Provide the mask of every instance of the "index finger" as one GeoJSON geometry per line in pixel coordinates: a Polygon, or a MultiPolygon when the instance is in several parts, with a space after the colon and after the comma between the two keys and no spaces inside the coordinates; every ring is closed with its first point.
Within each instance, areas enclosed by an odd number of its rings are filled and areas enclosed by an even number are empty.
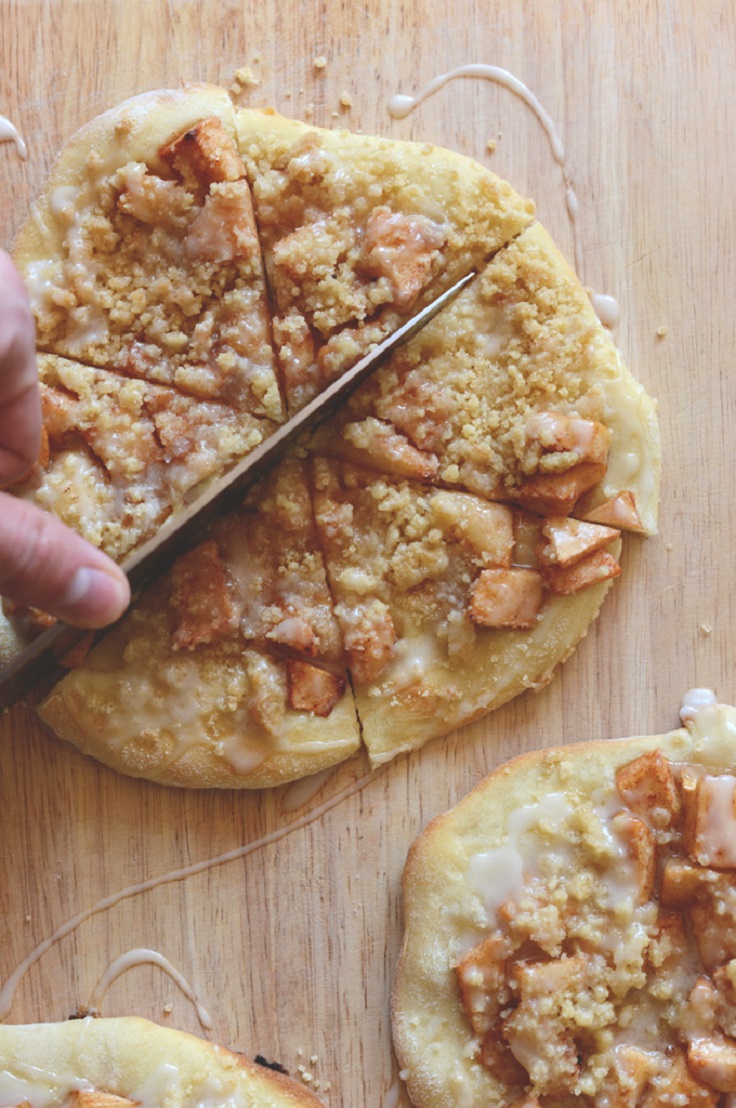
{"type": "Polygon", "coordinates": [[[35,352],[35,329],[25,286],[9,255],[0,249],[0,486],[19,478],[35,461],[40,448],[41,412],[35,352]]]}

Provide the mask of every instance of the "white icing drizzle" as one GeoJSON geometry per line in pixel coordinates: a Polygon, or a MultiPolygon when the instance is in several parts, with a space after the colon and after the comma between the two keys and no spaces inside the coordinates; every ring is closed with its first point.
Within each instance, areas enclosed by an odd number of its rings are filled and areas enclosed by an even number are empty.
{"type": "Polygon", "coordinates": [[[713,707],[718,703],[715,694],[712,690],[705,688],[693,688],[686,692],[683,698],[679,714],[683,724],[695,720],[698,714],[704,709],[713,707]]]}
{"type": "Polygon", "coordinates": [[[390,1086],[384,1097],[382,1108],[397,1108],[400,1102],[401,1092],[401,1084],[396,1082],[390,1086]]]}
{"type": "Polygon", "coordinates": [[[20,135],[17,129],[9,119],[0,115],[0,143],[9,141],[14,143],[18,156],[23,160],[27,159],[28,153],[26,144],[20,135]]]}
{"type": "MultiPolygon", "coordinates": [[[[579,203],[567,164],[564,145],[551,117],[534,93],[519,79],[509,71],[501,67],[485,64],[471,64],[458,67],[433,79],[414,97],[404,94],[395,94],[389,102],[388,109],[394,119],[405,119],[418,105],[434,94],[451,80],[462,77],[481,78],[499,84],[520,98],[532,111],[540,123],[546,135],[553,158],[561,169],[565,188],[565,202],[573,236],[575,268],[580,277],[582,273],[582,248],[578,223],[579,203]]],[[[591,303],[602,324],[610,329],[619,323],[620,311],[617,301],[608,294],[591,294],[591,303]]]]}
{"type": "Polygon", "coordinates": [[[91,1012],[100,1012],[103,999],[113,982],[125,972],[133,967],[144,964],[153,964],[159,967],[172,978],[194,1006],[201,1025],[209,1031],[213,1025],[210,1015],[199,1001],[192,987],[180,972],[159,952],[146,948],[133,948],[112,961],[101,977],[91,995],[87,1007],[91,1012]]]}
{"type": "Polygon", "coordinates": [[[333,765],[321,771],[291,783],[284,792],[281,803],[282,812],[289,814],[304,806],[317,794],[326,782],[336,771],[333,765]]]}
{"type": "Polygon", "coordinates": [[[36,964],[49,949],[92,917],[115,906],[122,901],[163,885],[176,882],[218,866],[243,858],[266,846],[279,842],[293,832],[307,826],[361,790],[384,772],[384,766],[351,782],[332,797],[289,824],[265,835],[259,839],[209,859],[203,860],[129,886],[100,899],[62,924],[47,938],[37,945],[13,971],[0,989],[0,1021],[7,1019],[12,1007],[16,990],[29,969],[36,964]]]}

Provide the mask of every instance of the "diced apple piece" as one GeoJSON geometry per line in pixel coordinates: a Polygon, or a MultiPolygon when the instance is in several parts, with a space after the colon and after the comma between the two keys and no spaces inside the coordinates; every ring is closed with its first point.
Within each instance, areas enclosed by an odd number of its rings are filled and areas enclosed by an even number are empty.
{"type": "Polygon", "coordinates": [[[667,859],[663,869],[660,898],[662,906],[677,909],[690,906],[700,897],[707,895],[709,884],[713,877],[712,871],[696,866],[686,859],[672,857],[667,859]]]}
{"type": "Polygon", "coordinates": [[[374,209],[367,222],[365,231],[363,268],[370,273],[388,278],[394,288],[394,302],[401,311],[411,306],[431,276],[433,264],[446,238],[445,228],[422,215],[409,215],[392,211],[385,205],[374,209]]]}
{"type": "Polygon", "coordinates": [[[71,1091],[62,1108],[123,1108],[141,1103],[124,1097],[101,1091],[71,1091]]]}
{"type": "Polygon", "coordinates": [[[694,821],[691,841],[688,847],[690,855],[701,865],[724,869],[736,869],[736,777],[725,774],[715,776],[701,776],[696,782],[694,821]]]}
{"type": "Polygon", "coordinates": [[[287,659],[286,664],[289,704],[292,709],[309,712],[320,717],[327,717],[345,692],[345,681],[343,677],[320,669],[304,661],[293,659],[287,659]]]}
{"type": "Polygon", "coordinates": [[[199,645],[218,641],[233,632],[238,626],[239,614],[230,593],[225,566],[220,556],[217,544],[212,540],[208,540],[178,559],[173,565],[171,575],[171,603],[176,619],[173,640],[175,648],[192,649],[199,645]]]}
{"type": "Polygon", "coordinates": [[[496,1024],[484,1035],[480,1053],[480,1058],[485,1067],[506,1086],[522,1086],[528,1083],[528,1075],[525,1069],[514,1056],[508,1044],[503,1037],[500,1025],[496,1024]]]}
{"type": "Polygon", "coordinates": [[[672,826],[679,816],[681,805],[676,782],[669,762],[660,750],[656,750],[645,754],[621,767],[616,772],[616,784],[620,797],[634,813],[658,826],[672,826]]]}
{"type": "Polygon", "coordinates": [[[689,1071],[684,1052],[678,1051],[666,1072],[659,1075],[655,1086],[646,1092],[638,1104],[638,1108],[661,1108],[665,1105],[682,1105],[688,1108],[716,1108],[720,1103],[719,1095],[700,1081],[689,1071]]]}
{"type": "Polygon", "coordinates": [[[620,532],[615,529],[562,516],[549,516],[542,522],[540,548],[538,554],[539,561],[542,565],[567,567],[579,561],[584,557],[606,546],[620,536],[620,532]]]}
{"type": "Polygon", "coordinates": [[[256,258],[260,255],[250,190],[246,180],[238,180],[213,185],[191,226],[183,244],[189,257],[206,262],[225,263],[241,258],[256,258]]]}
{"type": "Polygon", "coordinates": [[[187,186],[208,185],[215,182],[235,181],[245,176],[245,168],[232,138],[219,118],[213,117],[200,121],[159,150],[160,157],[180,174],[187,186]]]}
{"type": "Polygon", "coordinates": [[[509,567],[514,543],[513,513],[508,506],[487,502],[469,493],[438,491],[431,498],[431,510],[438,524],[451,539],[464,540],[491,565],[509,567]]]}
{"type": "Polygon", "coordinates": [[[714,1039],[697,1039],[689,1043],[687,1055],[688,1065],[692,1074],[700,1081],[719,1092],[736,1092],[736,1042],[723,1038],[714,1039]]]}
{"type": "Polygon", "coordinates": [[[717,992],[716,1005],[716,1021],[719,1028],[728,1036],[736,1039],[736,960],[732,959],[728,963],[717,968],[713,974],[713,981],[717,992]]]}
{"type": "Polygon", "coordinates": [[[725,875],[719,874],[703,900],[697,901],[686,909],[691,928],[703,966],[706,970],[710,971],[736,957],[736,890],[725,875]]]}
{"type": "Polygon", "coordinates": [[[545,567],[543,571],[544,582],[549,590],[556,595],[570,595],[591,586],[616,577],[621,574],[621,567],[615,558],[605,551],[599,550],[568,567],[554,566],[545,567]]]}
{"type": "Polygon", "coordinates": [[[542,454],[554,453],[575,455],[569,464],[573,465],[579,462],[607,463],[610,434],[607,428],[601,423],[558,412],[545,411],[537,413],[528,420],[526,427],[527,442],[542,454]]]}
{"type": "Polygon", "coordinates": [[[512,628],[523,629],[533,627],[536,623],[543,599],[543,584],[541,576],[536,570],[523,568],[497,569],[492,568],[481,571],[472,588],[469,612],[472,619],[477,625],[494,628],[512,628]]]}
{"type": "Polygon", "coordinates": [[[564,471],[551,473],[541,472],[524,479],[515,497],[522,506],[543,515],[569,514],[582,494],[595,486],[604,476],[607,468],[605,463],[581,462],[564,471]]]}
{"type": "Polygon", "coordinates": [[[657,1074],[663,1060],[662,1056],[655,1053],[645,1052],[627,1044],[621,1044],[613,1050],[613,1065],[601,1091],[602,1095],[596,1101],[604,1104],[609,1108],[636,1108],[641,1103],[640,1099],[651,1078],[657,1074]]]}
{"type": "Polygon", "coordinates": [[[646,902],[650,897],[653,889],[655,873],[655,846],[654,837],[643,821],[626,810],[620,810],[612,819],[613,830],[623,839],[628,849],[628,853],[634,864],[638,889],[638,898],[640,903],[646,902]]]}
{"type": "Polygon", "coordinates": [[[350,606],[338,603],[335,610],[342,633],[350,671],[357,683],[370,683],[379,677],[393,656],[397,640],[396,632],[390,612],[384,603],[375,598],[365,603],[350,606]]]}
{"type": "Polygon", "coordinates": [[[463,1006],[475,1034],[483,1036],[494,1026],[504,1006],[509,1002],[510,994],[506,977],[507,961],[513,950],[512,944],[508,937],[495,932],[479,943],[464,957],[455,970],[463,1006]]]}
{"type": "Polygon", "coordinates": [[[433,454],[422,451],[413,445],[407,437],[399,432],[393,425],[371,416],[360,422],[346,424],[339,439],[332,444],[336,453],[359,464],[377,466],[384,472],[419,480],[428,480],[436,475],[439,465],[437,457],[433,454]]]}
{"type": "Polygon", "coordinates": [[[601,524],[637,533],[643,533],[644,530],[633,493],[628,490],[624,490],[611,499],[588,511],[582,513],[581,518],[587,521],[601,524]]]}
{"type": "Polygon", "coordinates": [[[561,1013],[564,1008],[563,997],[578,995],[590,985],[585,959],[578,954],[546,962],[516,962],[510,968],[511,981],[519,996],[519,1004],[504,1022],[504,1035],[516,1059],[527,1071],[540,1093],[563,1096],[569,1093],[570,1086],[579,1074],[579,1053],[569,1025],[561,1013]],[[539,1017],[539,1004],[551,997],[556,997],[555,1011],[546,1012],[543,1022],[539,1017]]]}

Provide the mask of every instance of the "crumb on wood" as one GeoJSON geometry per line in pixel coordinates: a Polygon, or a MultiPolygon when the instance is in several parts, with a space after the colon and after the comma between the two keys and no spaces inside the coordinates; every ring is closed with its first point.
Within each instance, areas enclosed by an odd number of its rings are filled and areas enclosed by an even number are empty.
{"type": "Polygon", "coordinates": [[[497,146],[497,141],[492,138],[488,139],[486,144],[486,148],[489,153],[493,153],[497,146]]]}
{"type": "Polygon", "coordinates": [[[705,636],[709,636],[712,632],[712,625],[708,623],[703,623],[700,627],[701,633],[705,636]]]}
{"type": "Polygon", "coordinates": [[[173,1010],[173,1003],[168,1003],[163,1006],[163,1013],[167,1016],[171,1014],[173,1010]]]}
{"type": "Polygon", "coordinates": [[[327,57],[323,55],[319,55],[314,58],[313,63],[315,69],[319,71],[324,70],[327,65],[327,57]]]}
{"type": "Polygon", "coordinates": [[[352,98],[347,90],[343,90],[340,94],[339,101],[342,108],[347,109],[352,106],[352,98]]]}
{"type": "Polygon", "coordinates": [[[230,87],[230,91],[236,94],[244,90],[256,87],[260,85],[260,80],[249,66],[244,66],[236,71],[232,85],[230,87]]]}
{"type": "Polygon", "coordinates": [[[661,325],[656,329],[656,334],[659,339],[663,338],[667,335],[668,331],[668,327],[665,325],[661,325]]]}

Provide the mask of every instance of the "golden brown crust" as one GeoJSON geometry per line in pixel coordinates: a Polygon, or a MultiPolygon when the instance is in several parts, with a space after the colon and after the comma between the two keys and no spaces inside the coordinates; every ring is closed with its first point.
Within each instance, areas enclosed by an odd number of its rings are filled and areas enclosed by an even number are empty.
{"type": "MultiPolygon", "coordinates": [[[[21,1097],[25,1081],[29,1100],[37,1104],[39,1091],[46,1095],[42,1102],[52,1108],[63,1108],[74,1088],[85,1082],[101,1094],[139,1104],[140,1091],[156,1082],[156,1075],[165,1065],[167,1086],[180,1108],[194,1108],[214,1096],[219,1102],[256,1108],[294,1108],[319,1105],[323,1102],[297,1081],[196,1036],[163,1027],[136,1017],[73,1020],[65,1023],[0,1027],[0,1095],[7,1104],[2,1087],[5,1074],[18,1076],[12,1095],[21,1097]]],[[[108,1102],[102,1099],[84,1103],[104,1105],[108,1102]]]]}

